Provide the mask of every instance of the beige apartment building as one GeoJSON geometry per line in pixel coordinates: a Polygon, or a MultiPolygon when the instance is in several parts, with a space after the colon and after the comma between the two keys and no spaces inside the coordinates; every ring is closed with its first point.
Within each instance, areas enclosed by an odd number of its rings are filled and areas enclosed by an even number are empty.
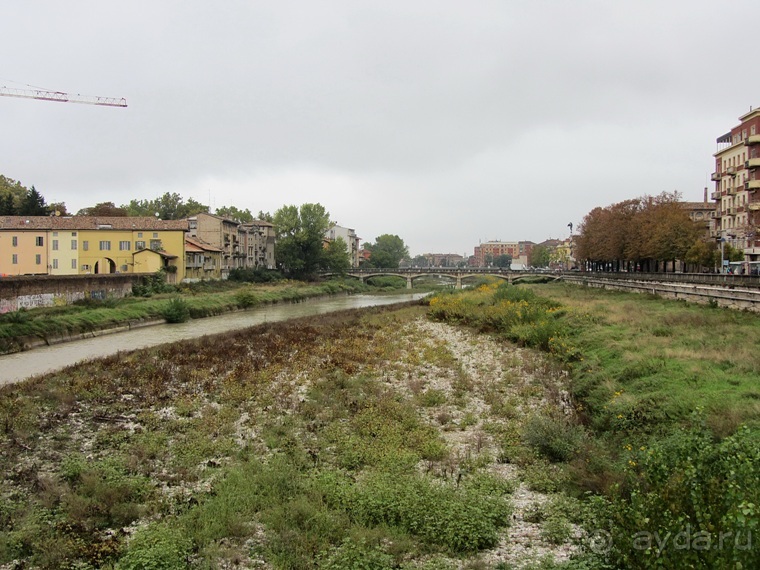
{"type": "Polygon", "coordinates": [[[220,273],[221,277],[226,279],[231,269],[242,268],[274,268],[275,261],[274,256],[275,235],[273,225],[267,221],[255,220],[248,223],[244,223],[207,213],[199,213],[186,219],[189,236],[217,248],[221,251],[221,262],[220,273]]]}
{"type": "Polygon", "coordinates": [[[354,229],[341,226],[335,224],[331,224],[330,228],[326,231],[324,236],[325,240],[329,242],[333,241],[339,237],[345,241],[350,259],[351,263],[351,267],[355,268],[359,266],[360,254],[360,239],[357,235],[354,229]]]}
{"type": "Polygon", "coordinates": [[[739,118],[740,123],[716,140],[718,148],[714,155],[715,169],[710,178],[715,184],[711,197],[715,205],[715,222],[712,236],[744,250],[746,261],[760,261],[760,238],[757,234],[757,228],[760,221],[760,108],[749,112],[739,118]]]}

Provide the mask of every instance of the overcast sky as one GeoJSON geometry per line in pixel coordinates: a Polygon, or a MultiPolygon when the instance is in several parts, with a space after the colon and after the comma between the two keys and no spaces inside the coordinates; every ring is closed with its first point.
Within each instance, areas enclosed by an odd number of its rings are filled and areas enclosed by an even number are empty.
{"type": "Polygon", "coordinates": [[[414,255],[427,252],[470,254],[479,241],[541,240],[566,236],[590,209],[637,196],[677,190],[688,200],[701,200],[713,166],[716,138],[738,123],[738,117],[760,103],[760,82],[755,59],[760,1],[576,0],[283,1],[67,1],[4,0],[0,5],[4,49],[0,55],[0,87],[33,86],[75,94],[126,97],[128,109],[0,97],[0,174],[37,188],[49,202],[64,201],[71,212],[109,200],[119,205],[173,191],[216,208],[227,205],[273,212],[284,205],[319,201],[339,224],[354,228],[366,242],[386,233],[402,236],[414,255]]]}

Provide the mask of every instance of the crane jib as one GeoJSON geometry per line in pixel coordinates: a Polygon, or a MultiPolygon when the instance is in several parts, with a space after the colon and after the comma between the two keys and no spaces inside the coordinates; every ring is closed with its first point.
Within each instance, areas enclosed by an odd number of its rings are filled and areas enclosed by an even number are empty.
{"type": "Polygon", "coordinates": [[[94,96],[72,95],[63,92],[39,90],[31,90],[0,87],[0,96],[36,99],[46,101],[75,103],[119,107],[127,107],[126,99],[122,98],[114,98],[94,96]]]}

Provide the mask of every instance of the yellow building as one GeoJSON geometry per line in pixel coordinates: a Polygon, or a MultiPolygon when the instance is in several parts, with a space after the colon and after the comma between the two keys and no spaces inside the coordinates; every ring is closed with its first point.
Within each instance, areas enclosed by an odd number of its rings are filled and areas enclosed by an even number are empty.
{"type": "Polygon", "coordinates": [[[165,267],[170,276],[170,281],[179,282],[184,278],[185,236],[188,222],[180,220],[161,220],[149,217],[95,217],[91,216],[57,217],[0,216],[0,274],[14,275],[31,274],[69,275],[74,274],[131,273],[151,273],[165,267]]]}

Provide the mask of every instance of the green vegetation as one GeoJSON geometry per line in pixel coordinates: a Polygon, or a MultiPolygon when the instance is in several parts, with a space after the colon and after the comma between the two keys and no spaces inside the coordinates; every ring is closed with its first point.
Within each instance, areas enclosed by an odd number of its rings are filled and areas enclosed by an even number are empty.
{"type": "Polygon", "coordinates": [[[374,243],[365,243],[364,248],[370,251],[371,255],[367,265],[379,268],[398,268],[402,259],[408,258],[409,254],[408,248],[400,237],[396,235],[384,234],[377,237],[374,243]]]}
{"type": "MultiPolygon", "coordinates": [[[[448,560],[442,567],[496,545],[510,518],[512,484],[486,470],[489,461],[453,456],[439,429],[427,422],[403,391],[405,377],[428,367],[397,333],[419,316],[425,308],[355,311],[269,325],[219,336],[213,343],[196,340],[101,359],[46,377],[0,389],[0,409],[6,420],[0,439],[0,466],[7,475],[0,490],[6,499],[0,512],[0,565],[16,560],[41,568],[208,568],[261,559],[275,568],[420,568],[425,560],[448,560]],[[397,383],[387,382],[391,357],[396,368],[397,383]]],[[[456,373],[456,363],[438,347],[435,362],[442,373],[456,373]]],[[[447,405],[432,393],[428,406],[447,405]]]]}
{"type": "MultiPolygon", "coordinates": [[[[590,534],[600,530],[608,533],[610,549],[597,547],[595,556],[583,562],[594,567],[641,568],[748,568],[760,565],[760,549],[750,544],[760,524],[760,491],[756,486],[760,465],[760,395],[756,382],[760,374],[760,355],[752,348],[760,343],[760,323],[755,315],[632,295],[549,284],[525,290],[495,283],[471,293],[434,297],[430,302],[432,317],[466,324],[551,353],[568,367],[574,415],[536,414],[523,426],[522,442],[549,462],[568,464],[565,480],[553,478],[544,470],[527,469],[529,482],[536,489],[596,493],[585,526],[590,534]]],[[[521,454],[512,447],[506,457],[519,461],[521,454]]],[[[563,524],[544,531],[563,536],[563,524]]]]}
{"type": "MultiPolygon", "coordinates": [[[[760,551],[752,540],[760,525],[760,425],[756,380],[760,374],[760,326],[755,315],[646,297],[549,284],[520,287],[494,282],[463,292],[439,292],[425,307],[413,306],[345,312],[258,327],[215,337],[213,344],[201,339],[108,357],[0,390],[0,467],[6,475],[0,487],[0,564],[20,563],[39,568],[206,568],[266,565],[273,568],[473,568],[607,569],[612,568],[753,568],[760,565],[760,551]],[[537,525],[529,540],[546,550],[531,559],[503,558],[511,525],[537,525]],[[564,563],[552,557],[552,548],[571,548],[574,557],[564,563]]],[[[264,289],[248,285],[216,293],[239,306],[263,301],[264,289]]]]}

